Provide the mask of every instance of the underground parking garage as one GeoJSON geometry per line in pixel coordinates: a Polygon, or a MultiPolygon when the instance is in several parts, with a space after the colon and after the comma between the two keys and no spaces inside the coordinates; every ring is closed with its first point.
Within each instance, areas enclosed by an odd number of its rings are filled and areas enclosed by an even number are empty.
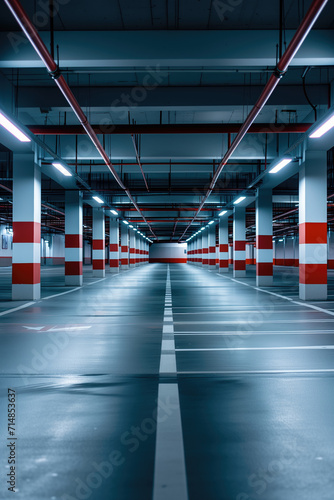
{"type": "Polygon", "coordinates": [[[334,288],[334,5],[328,0],[223,1],[209,0],[112,0],[48,0],[44,1],[2,0],[0,7],[0,434],[0,498],[32,500],[138,499],[167,500],[283,500],[331,499],[333,490],[334,288]]]}

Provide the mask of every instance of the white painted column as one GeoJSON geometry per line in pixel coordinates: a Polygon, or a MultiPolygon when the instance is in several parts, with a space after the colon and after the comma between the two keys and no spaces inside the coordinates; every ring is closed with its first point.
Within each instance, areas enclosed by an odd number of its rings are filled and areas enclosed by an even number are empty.
{"type": "Polygon", "coordinates": [[[246,263],[245,240],[245,207],[234,207],[233,232],[233,277],[246,277],[246,263]]]}
{"type": "Polygon", "coordinates": [[[228,240],[229,236],[228,225],[228,213],[219,220],[219,273],[225,273],[229,271],[229,259],[228,240]]]}
{"type": "Polygon", "coordinates": [[[209,266],[208,261],[208,230],[207,228],[203,231],[202,232],[202,267],[206,269],[208,269],[209,266]]]}
{"type": "Polygon", "coordinates": [[[83,194],[79,191],[66,191],[65,194],[65,285],[70,286],[83,286],[83,194]]]}
{"type": "Polygon", "coordinates": [[[129,233],[130,237],[129,241],[130,241],[129,249],[130,253],[130,264],[129,262],[130,268],[137,266],[136,265],[136,246],[135,233],[132,228],[130,228],[129,233]]]}
{"type": "Polygon", "coordinates": [[[273,286],[273,263],[272,224],[272,190],[268,189],[258,189],[256,200],[256,246],[257,250],[256,271],[256,286],[273,286]]]}
{"type": "Polygon", "coordinates": [[[121,266],[122,270],[128,269],[129,267],[129,233],[128,226],[123,223],[121,227],[121,266]]]}
{"type": "Polygon", "coordinates": [[[208,229],[208,266],[209,270],[215,270],[216,268],[216,226],[215,224],[211,224],[208,229]]]}
{"type": "Polygon", "coordinates": [[[118,273],[119,271],[119,220],[114,218],[110,218],[109,244],[110,260],[110,273],[118,273]]]}
{"type": "Polygon", "coordinates": [[[32,153],[26,154],[15,154],[13,160],[13,244],[12,267],[12,300],[36,300],[40,299],[40,289],[41,231],[41,172],[40,168],[34,161],[34,156],[32,153]]]}
{"type": "Polygon", "coordinates": [[[105,216],[104,212],[102,208],[93,208],[93,277],[105,277],[105,216]]]}
{"type": "Polygon", "coordinates": [[[306,150],[304,154],[304,161],[301,166],[299,172],[299,297],[304,300],[323,300],[327,299],[327,151],[320,151],[306,150]]]}

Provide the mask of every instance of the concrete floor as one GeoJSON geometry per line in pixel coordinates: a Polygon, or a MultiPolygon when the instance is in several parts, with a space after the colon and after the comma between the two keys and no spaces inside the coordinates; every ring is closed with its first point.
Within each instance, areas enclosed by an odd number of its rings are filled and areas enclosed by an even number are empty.
{"type": "Polygon", "coordinates": [[[151,264],[99,280],[92,278],[90,270],[86,271],[83,289],[64,288],[61,268],[42,268],[42,300],[29,305],[10,301],[10,268],[0,268],[0,382],[1,408],[0,499],[13,498],[6,486],[7,461],[6,442],[7,387],[15,388],[17,393],[17,500],[61,499],[138,500],[244,500],[261,498],[267,500],[332,500],[334,488],[334,278],[329,278],[329,301],[303,304],[298,298],[298,270],[275,268],[275,287],[261,290],[255,288],[255,270],[250,265],[246,279],[233,280],[231,270],[227,277],[185,264],[151,264]]]}

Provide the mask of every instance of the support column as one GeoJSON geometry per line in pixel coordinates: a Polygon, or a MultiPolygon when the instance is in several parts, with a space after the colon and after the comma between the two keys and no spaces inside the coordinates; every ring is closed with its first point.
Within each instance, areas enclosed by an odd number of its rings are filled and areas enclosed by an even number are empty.
{"type": "Polygon", "coordinates": [[[216,268],[216,228],[215,224],[211,224],[208,229],[208,266],[209,270],[215,270],[216,268]]]}
{"type": "Polygon", "coordinates": [[[130,268],[135,267],[136,263],[136,248],[135,233],[131,228],[130,230],[130,249],[129,247],[130,253],[130,263],[129,261],[130,268]]]}
{"type": "Polygon", "coordinates": [[[226,213],[226,217],[220,219],[219,226],[219,273],[225,273],[229,271],[229,261],[228,238],[229,237],[228,230],[228,217],[226,213]]]}
{"type": "Polygon", "coordinates": [[[109,241],[110,245],[109,249],[110,255],[110,273],[119,273],[119,219],[110,218],[110,222],[109,241]]]}
{"type": "Polygon", "coordinates": [[[256,271],[256,286],[273,286],[273,254],[272,231],[272,190],[268,189],[258,189],[256,201],[256,246],[257,250],[256,271]]]}
{"type": "Polygon", "coordinates": [[[202,267],[206,269],[208,269],[208,232],[206,228],[203,232],[202,230],[202,267]]]}
{"type": "Polygon", "coordinates": [[[40,167],[34,163],[34,154],[14,154],[13,169],[13,246],[12,269],[12,300],[36,300],[40,299],[40,267],[41,251],[40,247],[41,243],[41,174],[40,167]]]}
{"type": "Polygon", "coordinates": [[[304,300],[323,300],[327,299],[327,152],[306,150],[304,162],[299,171],[299,297],[304,300]]]}
{"type": "Polygon", "coordinates": [[[127,226],[126,227],[124,223],[121,228],[121,266],[122,270],[130,268],[129,267],[129,237],[129,232],[127,226]]]}
{"type": "Polygon", "coordinates": [[[65,194],[65,286],[83,286],[83,194],[79,191],[66,191],[65,194]]]}
{"type": "Polygon", "coordinates": [[[246,277],[246,263],[245,240],[245,207],[234,207],[233,233],[233,277],[246,277]]]}
{"type": "Polygon", "coordinates": [[[93,277],[105,277],[105,217],[103,209],[99,208],[93,208],[93,277]]]}

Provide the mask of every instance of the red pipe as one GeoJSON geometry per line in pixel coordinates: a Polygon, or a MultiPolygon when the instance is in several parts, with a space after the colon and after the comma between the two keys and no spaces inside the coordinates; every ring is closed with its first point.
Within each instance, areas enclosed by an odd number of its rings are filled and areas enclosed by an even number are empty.
{"type": "MultiPolygon", "coordinates": [[[[61,75],[58,67],[39,35],[36,29],[28,17],[18,0],[4,0],[18,23],[47,69],[77,117],[79,121],[99,153],[118,184],[125,192],[140,214],[139,209],[131,194],[119,177],[110,160],[99,140],[96,134],[63,76],[61,75]]],[[[148,223],[151,233],[155,235],[148,223]]],[[[144,222],[147,222],[143,215],[144,222]]]]}
{"type": "MultiPolygon", "coordinates": [[[[229,133],[229,148],[231,144],[231,139],[230,134],[239,132],[241,125],[240,123],[231,124],[230,122],[225,124],[150,124],[118,125],[108,126],[92,125],[94,132],[101,135],[134,134],[215,134],[229,133]]],[[[278,128],[276,123],[265,123],[261,124],[253,124],[247,132],[256,134],[263,133],[304,133],[309,129],[312,124],[308,123],[286,124],[280,123],[278,128]]],[[[81,126],[74,125],[31,125],[27,127],[34,135],[81,135],[84,133],[81,126]]]]}
{"type": "Polygon", "coordinates": [[[302,22],[292,39],[282,57],[278,63],[276,68],[265,86],[258,100],[249,114],[222,160],[211,182],[210,186],[199,207],[192,221],[187,227],[181,236],[180,241],[194,221],[212,192],[221,173],[226,164],[262,110],[278,84],[281,78],[287,70],[291,62],[321,13],[328,0],[313,0],[313,1],[302,22]]]}

